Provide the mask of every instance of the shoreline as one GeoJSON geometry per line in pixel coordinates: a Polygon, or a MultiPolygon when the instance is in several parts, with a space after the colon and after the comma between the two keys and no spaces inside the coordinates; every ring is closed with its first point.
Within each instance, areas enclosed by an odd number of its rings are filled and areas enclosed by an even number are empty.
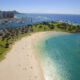
{"type": "Polygon", "coordinates": [[[54,36],[57,32],[58,34],[58,31],[49,31],[47,32],[38,32],[33,34],[33,32],[31,35],[24,37],[20,40],[16,42],[12,45],[12,49],[6,54],[6,58],[0,62],[0,70],[1,74],[0,76],[0,80],[45,80],[42,68],[41,67],[40,60],[39,60],[37,52],[34,46],[35,46],[36,43],[40,40],[48,36],[49,33],[51,35],[53,32],[54,36]]]}
{"type": "Polygon", "coordinates": [[[52,60],[48,57],[48,54],[46,53],[46,50],[44,50],[44,47],[45,47],[44,44],[48,39],[52,38],[53,36],[55,37],[55,36],[59,36],[59,32],[61,36],[62,34],[64,35],[64,34],[66,34],[67,32],[61,32],[61,31],[49,31],[49,32],[47,32],[47,35],[46,34],[45,37],[38,41],[37,44],[35,45],[35,47],[37,51],[37,54],[39,56],[39,59],[40,59],[40,64],[41,64],[42,70],[44,75],[45,80],[48,80],[49,79],[49,80],[57,80],[60,79],[61,80],[61,76],[59,74],[57,74],[57,69],[56,69],[55,63],[52,62],[52,60]],[[50,77],[51,74],[53,74],[53,78],[50,77]],[[49,72],[51,72],[50,74],[49,72]],[[51,62],[51,65],[50,65],[51,62]],[[43,54],[43,53],[45,53],[43,54]],[[54,70],[52,71],[52,70],[54,70]],[[57,77],[58,76],[58,78],[57,77]],[[49,65],[50,65],[50,66],[49,65]],[[57,74],[57,75],[56,74],[57,74]],[[53,79],[54,78],[54,79],[53,79]]]}
{"type": "Polygon", "coordinates": [[[13,43],[14,45],[14,42],[18,40],[20,38],[22,38],[30,33],[40,32],[49,31],[56,31],[67,32],[71,33],[76,32],[74,33],[79,32],[80,32],[79,29],[80,26],[79,25],[75,25],[75,29],[73,29],[74,27],[74,25],[66,23],[54,22],[43,22],[40,24],[26,25],[27,26],[18,27],[20,26],[16,27],[14,27],[6,28],[8,27],[4,28],[4,27],[0,29],[0,61],[4,59],[5,57],[5,53],[10,50],[10,47],[13,43]],[[59,26],[63,26],[64,27],[59,27],[59,26]],[[73,27],[70,27],[71,26],[73,27]]]}
{"type": "Polygon", "coordinates": [[[39,60],[38,59],[36,52],[34,49],[34,45],[36,42],[37,41],[44,37],[47,32],[37,32],[39,33],[35,33],[30,35],[26,37],[24,37],[20,40],[14,43],[11,50],[6,54],[6,58],[0,62],[0,70],[1,74],[0,76],[0,80],[44,80],[43,72],[42,71],[39,60]]]}

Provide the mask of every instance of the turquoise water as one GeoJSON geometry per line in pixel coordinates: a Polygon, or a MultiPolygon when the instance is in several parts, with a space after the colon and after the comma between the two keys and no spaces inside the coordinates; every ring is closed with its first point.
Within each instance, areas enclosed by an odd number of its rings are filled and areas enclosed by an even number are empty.
{"type": "Polygon", "coordinates": [[[49,38],[46,38],[38,42],[36,46],[37,48],[38,53],[40,60],[43,71],[45,78],[45,80],[80,80],[80,33],[72,33],[74,34],[68,33],[63,34],[61,33],[57,33],[59,34],[49,36],[49,38]]]}

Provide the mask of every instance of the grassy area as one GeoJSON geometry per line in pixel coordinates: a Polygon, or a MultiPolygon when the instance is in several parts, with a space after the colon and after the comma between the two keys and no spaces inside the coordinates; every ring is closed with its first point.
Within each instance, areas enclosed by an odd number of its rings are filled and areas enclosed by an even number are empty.
{"type": "Polygon", "coordinates": [[[9,48],[5,48],[6,40],[2,41],[0,38],[0,60],[4,58],[4,56],[9,49],[10,51],[10,46],[9,48]]]}
{"type": "Polygon", "coordinates": [[[0,29],[0,30],[4,32],[2,33],[0,33],[0,35],[2,35],[0,39],[0,60],[4,59],[5,55],[11,48],[12,44],[18,40],[19,40],[23,37],[30,35],[32,33],[43,31],[57,31],[72,32],[80,32],[80,26],[78,25],[74,25],[62,22],[42,22],[44,23],[33,25],[31,25],[19,27],[14,28],[0,29]]]}

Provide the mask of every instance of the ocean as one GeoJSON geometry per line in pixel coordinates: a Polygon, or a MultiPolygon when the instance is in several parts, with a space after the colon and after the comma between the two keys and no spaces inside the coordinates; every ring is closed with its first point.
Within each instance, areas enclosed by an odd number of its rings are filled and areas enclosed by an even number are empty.
{"type": "Polygon", "coordinates": [[[46,21],[44,22],[56,21],[61,20],[68,23],[73,24],[75,24],[80,25],[80,15],[73,15],[69,14],[71,15],[67,14],[16,14],[14,15],[18,17],[19,18],[15,20],[9,24],[4,25],[0,25],[0,28],[7,28],[11,27],[15,27],[19,26],[17,27],[24,26],[29,24],[35,24],[40,23],[46,21]],[[16,22],[20,20],[18,19],[22,17],[25,17],[26,19],[26,21],[25,22],[21,24],[20,24],[16,22]],[[31,17],[33,21],[33,23],[31,22],[31,17]]]}
{"type": "MultiPolygon", "coordinates": [[[[41,63],[41,67],[42,67],[45,79],[46,80],[80,80],[80,33],[58,33],[54,35],[53,34],[45,36],[47,37],[39,41],[36,45],[36,50],[38,51],[38,55],[41,63]]],[[[16,14],[15,16],[19,17],[17,18],[25,17],[27,18],[25,22],[22,24],[15,23],[20,19],[17,19],[13,22],[9,24],[5,25],[1,25],[0,28],[5,28],[14,27],[19,26],[17,27],[24,26],[30,24],[35,24],[40,23],[44,21],[48,22],[53,21],[62,20],[71,24],[75,24],[80,25],[80,15],[58,14],[16,14]],[[31,23],[30,19],[32,18],[33,19],[33,23],[31,23]]]]}
{"type": "Polygon", "coordinates": [[[41,63],[41,67],[42,67],[45,79],[46,80],[80,80],[80,33],[56,33],[58,34],[53,35],[55,34],[51,34],[51,36],[48,36],[38,42],[37,41],[36,47],[35,47],[38,53],[39,58],[41,63]]]}

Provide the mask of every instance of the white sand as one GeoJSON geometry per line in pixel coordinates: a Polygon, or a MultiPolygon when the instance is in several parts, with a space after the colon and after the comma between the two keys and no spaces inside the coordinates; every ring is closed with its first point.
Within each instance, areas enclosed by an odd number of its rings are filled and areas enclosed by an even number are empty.
{"type": "MultiPolygon", "coordinates": [[[[33,34],[27,37],[22,38],[21,40],[16,42],[13,46],[13,47],[10,52],[7,53],[6,58],[2,61],[0,63],[0,80],[44,80],[44,78],[41,67],[40,68],[40,63],[38,59],[38,55],[37,57],[36,52],[34,48],[34,45],[36,42],[37,41],[44,37],[45,35],[46,34],[50,32],[39,32],[34,34],[33,34]]],[[[53,32],[54,34],[58,32],[53,32]]]]}
{"type": "Polygon", "coordinates": [[[41,67],[40,68],[40,64],[37,56],[36,55],[34,48],[34,43],[35,45],[36,41],[40,40],[47,32],[40,32],[38,33],[32,34],[31,36],[25,37],[19,41],[16,42],[13,46],[13,47],[10,52],[7,53],[6,58],[2,61],[0,63],[0,80],[44,80],[44,79],[41,67]]]}

